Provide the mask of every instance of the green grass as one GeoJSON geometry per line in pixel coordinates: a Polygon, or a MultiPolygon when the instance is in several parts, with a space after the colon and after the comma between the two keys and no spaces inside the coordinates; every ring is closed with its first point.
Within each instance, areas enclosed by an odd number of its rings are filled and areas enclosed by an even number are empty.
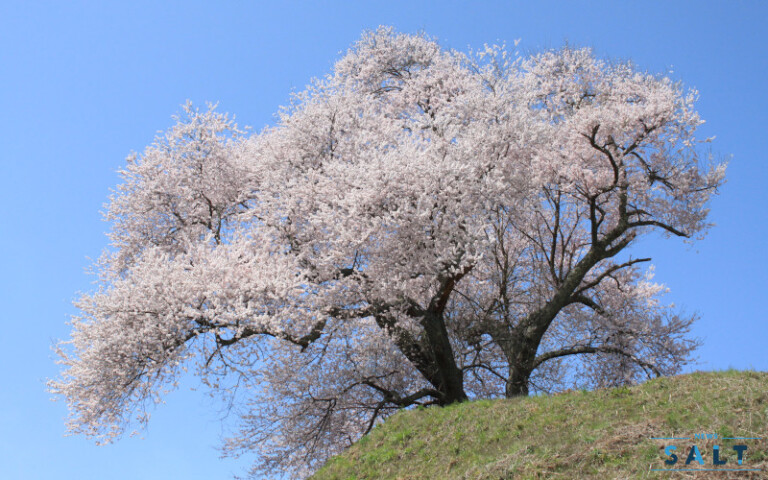
{"type": "MultiPolygon", "coordinates": [[[[445,407],[403,411],[391,417],[343,454],[333,458],[311,480],[360,480],[367,479],[418,480],[441,479],[493,480],[512,479],[687,479],[768,478],[768,373],[730,370],[722,372],[706,372],[656,379],[635,387],[591,391],[575,391],[562,394],[506,400],[483,400],[445,407]],[[671,468],[664,465],[664,446],[676,443],[680,459],[675,467],[682,468],[690,446],[696,444],[701,451],[707,468],[712,468],[712,446],[718,444],[729,463],[724,468],[761,468],[762,472],[709,472],[687,473],[650,472],[654,468],[671,468]],[[706,440],[652,440],[651,437],[692,437],[697,433],[716,433],[720,436],[761,437],[760,441],[706,440]],[[748,446],[744,465],[738,466],[731,446],[741,442],[748,446]]],[[[688,468],[698,467],[694,461],[688,468]]]]}

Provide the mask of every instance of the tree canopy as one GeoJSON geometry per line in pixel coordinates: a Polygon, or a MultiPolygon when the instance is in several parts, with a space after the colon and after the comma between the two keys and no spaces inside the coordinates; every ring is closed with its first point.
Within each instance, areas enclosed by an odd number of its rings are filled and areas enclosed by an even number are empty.
{"type": "Polygon", "coordinates": [[[695,131],[703,122],[694,109],[696,93],[663,76],[646,73],[631,64],[600,60],[588,49],[565,48],[523,57],[496,45],[470,54],[446,49],[431,38],[382,29],[364,34],[327,75],[296,94],[275,125],[253,135],[241,130],[227,115],[186,105],[177,124],[140,154],[130,156],[107,209],[111,246],[96,264],[100,286],[79,299],[70,339],[57,347],[64,370],[49,388],[67,399],[71,410],[70,429],[109,442],[136,416],[145,421],[147,403],[159,399],[185,369],[193,368],[213,391],[233,400],[243,423],[224,447],[231,452],[258,451],[256,471],[289,469],[305,475],[394,411],[416,405],[443,405],[465,400],[629,383],[678,371],[697,343],[686,335],[695,317],[682,315],[661,300],[665,289],[639,266],[651,259],[629,255],[629,247],[652,230],[695,241],[707,231],[708,200],[724,180],[725,165],[714,163],[695,131]]]}

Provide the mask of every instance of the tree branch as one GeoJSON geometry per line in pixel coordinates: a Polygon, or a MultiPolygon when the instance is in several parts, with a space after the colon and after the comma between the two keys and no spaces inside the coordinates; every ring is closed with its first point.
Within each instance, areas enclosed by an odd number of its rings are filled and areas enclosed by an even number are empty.
{"type": "Polygon", "coordinates": [[[605,346],[575,346],[547,352],[538,356],[534,361],[534,369],[546,361],[556,358],[578,354],[601,353],[607,353],[625,356],[642,367],[650,369],[657,377],[662,375],[660,371],[655,365],[637,358],[636,356],[617,347],[605,346]]]}
{"type": "Polygon", "coordinates": [[[640,258],[631,260],[619,265],[615,265],[606,270],[593,280],[589,282],[582,287],[576,290],[575,294],[581,294],[593,287],[597,286],[600,282],[611,274],[619,270],[630,266],[638,263],[651,261],[651,258],[640,258]]]}

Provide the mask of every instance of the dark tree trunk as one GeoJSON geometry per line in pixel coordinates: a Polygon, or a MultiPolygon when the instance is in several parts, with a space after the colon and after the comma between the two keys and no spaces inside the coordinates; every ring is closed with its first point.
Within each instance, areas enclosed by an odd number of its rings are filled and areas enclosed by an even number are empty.
{"type": "Polygon", "coordinates": [[[433,312],[427,312],[424,318],[424,325],[428,347],[435,366],[435,373],[428,380],[443,396],[438,403],[445,405],[468,400],[463,384],[463,373],[456,363],[446,326],[441,314],[433,312]]]}
{"type": "Polygon", "coordinates": [[[468,400],[464,387],[463,378],[463,372],[457,365],[443,317],[441,313],[427,310],[415,310],[411,313],[416,317],[420,317],[420,322],[424,330],[422,338],[416,338],[406,330],[399,328],[394,320],[386,315],[377,315],[376,320],[380,327],[390,333],[399,349],[437,393],[435,400],[438,405],[446,405],[468,400]]]}
{"type": "MultiPolygon", "coordinates": [[[[562,283],[558,286],[551,299],[538,310],[530,314],[510,330],[493,331],[489,332],[503,351],[509,363],[508,370],[509,374],[505,391],[507,397],[525,395],[529,394],[529,382],[531,374],[535,368],[538,349],[544,335],[560,311],[574,300],[572,296],[584,277],[590,269],[600,261],[611,256],[616,252],[607,252],[602,244],[592,248],[568,274],[562,283]]],[[[620,235],[616,229],[614,236],[620,235]]]]}
{"type": "Polygon", "coordinates": [[[529,393],[529,382],[531,374],[533,370],[537,352],[543,332],[534,331],[530,329],[526,331],[518,330],[507,344],[506,353],[509,360],[508,373],[508,377],[505,390],[505,394],[507,398],[519,396],[527,396],[529,393]]]}
{"type": "Polygon", "coordinates": [[[505,395],[507,398],[511,398],[519,396],[527,396],[529,393],[529,385],[530,373],[524,369],[510,366],[509,371],[509,377],[506,384],[505,395]]]}

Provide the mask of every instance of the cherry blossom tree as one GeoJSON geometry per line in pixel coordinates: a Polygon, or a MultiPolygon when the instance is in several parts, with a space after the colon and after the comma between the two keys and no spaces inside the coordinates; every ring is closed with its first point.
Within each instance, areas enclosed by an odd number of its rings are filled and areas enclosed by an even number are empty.
{"type": "Polygon", "coordinates": [[[81,296],[70,339],[56,347],[65,370],[49,387],[70,403],[70,430],[110,442],[135,418],[147,421],[147,404],[158,400],[191,367],[211,389],[229,400],[243,421],[224,448],[230,453],[258,452],[256,471],[285,471],[305,476],[398,409],[569,388],[620,385],[679,371],[697,343],[686,336],[695,317],[682,315],[661,301],[665,288],[652,282],[652,270],[639,270],[649,258],[630,256],[630,247],[651,231],[695,241],[707,231],[707,201],[724,179],[724,165],[713,164],[694,132],[703,122],[693,108],[697,94],[664,77],[645,73],[630,64],[601,61],[588,49],[565,48],[524,58],[497,46],[466,54],[442,48],[432,39],[382,29],[364,34],[328,75],[296,94],[275,125],[251,136],[223,114],[186,105],[178,123],[141,154],[130,156],[108,208],[111,246],[97,263],[99,289],[81,296]]]}

